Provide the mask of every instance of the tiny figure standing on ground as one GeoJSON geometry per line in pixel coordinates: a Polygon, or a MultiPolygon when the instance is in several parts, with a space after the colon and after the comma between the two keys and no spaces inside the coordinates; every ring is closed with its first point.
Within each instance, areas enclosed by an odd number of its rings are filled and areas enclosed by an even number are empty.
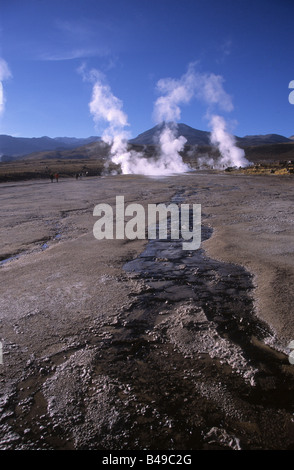
{"type": "Polygon", "coordinates": [[[59,175],[57,172],[55,175],[56,182],[58,183],[59,175]]]}
{"type": "Polygon", "coordinates": [[[50,179],[53,184],[54,175],[52,174],[50,174],[50,179]]]}

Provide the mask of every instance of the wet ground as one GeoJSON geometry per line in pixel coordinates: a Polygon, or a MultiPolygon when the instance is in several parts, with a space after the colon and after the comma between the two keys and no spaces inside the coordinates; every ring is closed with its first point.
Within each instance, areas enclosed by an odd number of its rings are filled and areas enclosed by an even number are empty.
{"type": "Polygon", "coordinates": [[[200,450],[229,449],[294,449],[294,370],[288,359],[286,346],[291,337],[291,281],[294,269],[289,260],[288,238],[293,222],[293,214],[290,209],[294,193],[292,180],[274,180],[271,187],[266,178],[226,177],[215,173],[155,180],[129,178],[125,187],[123,177],[86,181],[82,187],[68,181],[52,199],[50,208],[38,198],[38,208],[29,194],[32,187],[21,185],[6,189],[7,201],[6,221],[15,237],[6,248],[0,269],[2,291],[1,316],[1,337],[3,341],[3,364],[0,369],[2,390],[0,405],[0,449],[200,450]],[[113,196],[123,192],[129,202],[193,202],[202,204],[202,242],[199,250],[182,250],[182,240],[110,241],[97,242],[90,233],[93,202],[113,202],[113,196]],[[14,223],[10,218],[12,200],[20,203],[14,211],[14,223]],[[274,310],[277,315],[282,298],[283,314],[271,322],[274,310]],[[269,299],[273,299],[274,283],[277,291],[269,309],[269,299]],[[17,237],[20,231],[23,235],[21,247],[17,237]],[[226,238],[219,235],[229,227],[226,238]],[[37,232],[42,240],[32,241],[37,232]],[[68,199],[59,200],[61,195],[68,194],[68,199]],[[269,202],[277,207],[273,214],[269,202]]]}

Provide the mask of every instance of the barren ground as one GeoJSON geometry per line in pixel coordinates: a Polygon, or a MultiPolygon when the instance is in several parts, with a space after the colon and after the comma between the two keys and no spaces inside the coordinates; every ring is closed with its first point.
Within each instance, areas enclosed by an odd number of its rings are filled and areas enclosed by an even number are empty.
{"type": "Polygon", "coordinates": [[[253,176],[208,172],[196,172],[191,174],[156,179],[137,176],[90,177],[79,180],[61,178],[58,183],[39,180],[1,184],[0,273],[0,338],[3,348],[3,362],[0,366],[0,449],[76,449],[129,450],[294,449],[294,366],[289,362],[287,345],[294,339],[293,305],[294,259],[293,255],[294,197],[294,180],[292,176],[253,176]],[[179,242],[168,240],[96,240],[93,235],[93,207],[100,202],[114,205],[116,195],[124,195],[126,204],[133,202],[141,204],[179,202],[202,204],[202,243],[199,251],[183,251],[179,242]]]}

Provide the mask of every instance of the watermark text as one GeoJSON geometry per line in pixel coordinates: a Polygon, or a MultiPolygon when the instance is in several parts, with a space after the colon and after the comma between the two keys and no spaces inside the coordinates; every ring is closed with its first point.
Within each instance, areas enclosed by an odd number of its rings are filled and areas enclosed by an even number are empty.
{"type": "MultiPolygon", "coordinates": [[[[294,104],[294,90],[290,92],[289,97],[288,96],[289,102],[290,104],[294,104]]],[[[294,80],[291,80],[289,84],[288,88],[293,89],[294,89],[294,80]]]]}
{"type": "Polygon", "coordinates": [[[172,203],[168,205],[162,204],[148,204],[147,212],[142,204],[134,203],[125,205],[124,196],[116,196],[115,213],[111,205],[105,203],[101,203],[95,206],[93,212],[93,216],[100,218],[95,222],[93,229],[94,237],[99,240],[104,239],[122,239],[126,238],[130,240],[137,239],[167,239],[169,236],[171,240],[183,239],[182,246],[183,250],[194,250],[199,248],[201,243],[201,204],[195,204],[179,204],[172,203]],[[129,218],[126,222],[125,218],[129,218]]]}

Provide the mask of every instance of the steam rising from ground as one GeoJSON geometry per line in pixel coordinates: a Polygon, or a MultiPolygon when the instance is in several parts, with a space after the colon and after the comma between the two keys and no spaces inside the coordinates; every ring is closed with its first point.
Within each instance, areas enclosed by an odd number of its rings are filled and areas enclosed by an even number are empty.
{"type": "Polygon", "coordinates": [[[211,110],[217,107],[223,111],[230,112],[234,109],[231,97],[226,92],[223,87],[224,80],[222,76],[212,74],[200,73],[195,73],[195,86],[197,98],[205,102],[208,106],[206,116],[209,120],[209,123],[212,130],[210,139],[212,145],[216,146],[220,153],[220,158],[216,160],[208,157],[203,157],[198,159],[198,163],[203,164],[207,164],[214,168],[221,169],[228,166],[237,167],[245,167],[250,164],[246,158],[244,150],[236,146],[235,139],[233,135],[228,131],[226,122],[223,116],[212,114],[211,110]]]}
{"type": "Polygon", "coordinates": [[[179,152],[184,149],[186,139],[182,136],[176,137],[177,127],[175,122],[180,116],[180,109],[179,104],[188,102],[193,95],[190,81],[191,77],[187,74],[177,81],[169,79],[158,81],[158,89],[164,93],[155,104],[155,113],[159,122],[168,120],[170,123],[163,125],[158,141],[160,151],[158,155],[148,159],[140,152],[130,149],[128,145],[128,140],[130,136],[126,129],[129,125],[127,116],[122,109],[123,105],[121,100],[114,96],[109,86],[102,83],[101,75],[97,71],[93,71],[87,76],[94,82],[91,101],[89,104],[90,111],[96,124],[102,121],[106,121],[108,125],[107,129],[103,132],[102,137],[103,141],[110,145],[111,161],[121,166],[122,173],[127,174],[164,175],[175,173],[182,173],[190,170],[189,166],[183,162],[179,152]]]}
{"type": "Polygon", "coordinates": [[[160,151],[159,158],[157,164],[158,169],[167,173],[182,173],[192,170],[189,166],[183,162],[180,152],[184,149],[185,144],[187,140],[184,136],[178,136],[178,128],[176,122],[181,118],[181,110],[180,105],[189,103],[194,95],[194,76],[192,66],[189,66],[187,73],[177,80],[169,78],[159,80],[157,84],[157,89],[161,96],[156,100],[154,108],[154,117],[156,122],[163,125],[158,140],[160,151]]]}
{"type": "Polygon", "coordinates": [[[161,131],[155,144],[159,146],[159,155],[146,159],[142,153],[128,149],[128,133],[124,130],[128,123],[127,117],[122,110],[122,102],[114,96],[108,86],[102,84],[99,75],[91,72],[91,76],[95,78],[92,95],[92,99],[89,106],[95,122],[97,123],[101,120],[106,120],[109,125],[101,138],[111,146],[111,159],[115,164],[120,164],[122,172],[128,174],[163,175],[190,171],[190,167],[184,163],[180,154],[187,140],[182,136],[177,136],[177,121],[181,115],[180,105],[188,103],[193,98],[195,82],[192,67],[189,67],[187,73],[177,80],[169,78],[159,80],[156,87],[161,95],[154,104],[154,117],[156,122],[161,125],[161,131]]]}
{"type": "Polygon", "coordinates": [[[120,165],[123,173],[130,173],[130,160],[132,160],[132,152],[128,152],[128,142],[129,134],[125,128],[129,125],[127,115],[122,111],[123,102],[113,95],[109,86],[102,83],[98,75],[96,75],[92,93],[92,99],[89,104],[89,108],[95,122],[97,124],[102,120],[107,122],[108,126],[102,135],[102,140],[110,146],[111,158],[113,162],[120,165]]]}
{"type": "Polygon", "coordinates": [[[98,71],[94,70],[86,74],[83,66],[80,70],[84,78],[93,82],[92,100],[89,104],[89,109],[97,126],[100,121],[108,122],[108,126],[102,135],[103,141],[110,145],[111,161],[121,166],[122,174],[165,175],[190,171],[191,169],[182,159],[180,152],[184,150],[186,140],[185,136],[178,136],[178,129],[177,122],[181,116],[181,105],[187,104],[195,97],[205,103],[208,107],[207,116],[210,116],[210,124],[212,128],[211,141],[219,149],[221,156],[217,162],[209,161],[209,165],[219,168],[226,166],[246,166],[250,163],[245,158],[244,151],[236,147],[233,136],[227,131],[226,122],[222,116],[211,114],[211,108],[217,106],[223,110],[230,112],[233,108],[231,98],[225,91],[223,87],[223,79],[220,75],[200,73],[195,71],[194,64],[190,64],[186,73],[178,79],[169,78],[158,80],[157,89],[160,95],[154,104],[154,118],[157,124],[160,124],[160,132],[155,143],[159,149],[158,155],[148,159],[141,153],[129,148],[128,142],[130,135],[127,129],[129,125],[127,116],[123,110],[123,104],[121,100],[114,96],[109,86],[104,83],[104,78],[98,71]]]}
{"type": "Polygon", "coordinates": [[[0,58],[0,118],[2,114],[3,114],[5,105],[5,101],[3,87],[3,81],[11,77],[11,73],[9,69],[8,65],[4,59],[0,58]]]}
{"type": "MultiPolygon", "coordinates": [[[[6,61],[0,57],[0,119],[2,115],[3,115],[5,107],[5,100],[3,84],[2,82],[7,79],[11,78],[11,74],[10,70],[6,61]]],[[[2,159],[2,153],[0,153],[0,162],[2,159]]]]}
{"type": "Polygon", "coordinates": [[[211,135],[211,143],[217,146],[220,152],[221,156],[219,160],[213,164],[214,168],[220,168],[231,166],[242,167],[246,167],[249,163],[245,156],[244,150],[236,146],[234,137],[227,131],[226,127],[226,123],[223,117],[217,115],[213,115],[211,119],[212,132],[211,135]]]}

